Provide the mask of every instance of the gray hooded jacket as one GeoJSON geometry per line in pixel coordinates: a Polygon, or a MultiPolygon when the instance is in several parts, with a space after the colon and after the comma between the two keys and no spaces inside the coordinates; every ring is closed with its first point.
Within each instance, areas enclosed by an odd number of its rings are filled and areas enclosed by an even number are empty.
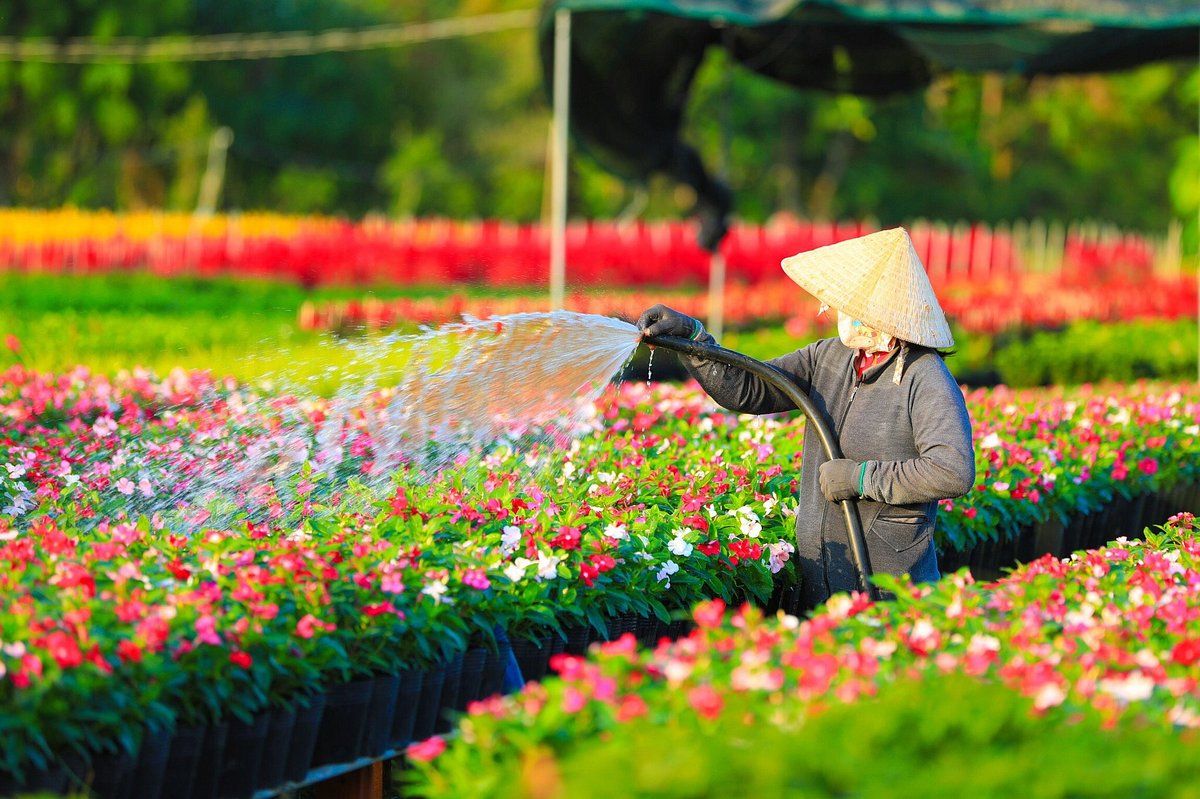
{"type": "MultiPolygon", "coordinates": [[[[891,357],[869,369],[859,381],[853,366],[854,351],[830,337],[768,362],[789,375],[823,412],[840,443],[844,457],[866,464],[863,499],[858,502],[873,572],[896,574],[910,573],[915,580],[934,580],[938,575],[932,537],[939,500],[965,495],[975,483],[975,464],[970,420],[961,390],[936,352],[903,344],[905,358],[891,357]],[[897,368],[902,369],[899,383],[894,380],[897,368]]],[[[828,502],[820,491],[818,469],[826,458],[814,429],[807,428],[803,445],[799,508],[796,519],[797,559],[806,607],[814,607],[835,593],[858,587],[844,517],[837,504],[828,502]]],[[[685,367],[718,404],[735,412],[762,414],[796,410],[795,405],[774,387],[739,369],[696,358],[682,357],[685,367]]],[[[710,334],[700,340],[715,343],[710,334]]]]}

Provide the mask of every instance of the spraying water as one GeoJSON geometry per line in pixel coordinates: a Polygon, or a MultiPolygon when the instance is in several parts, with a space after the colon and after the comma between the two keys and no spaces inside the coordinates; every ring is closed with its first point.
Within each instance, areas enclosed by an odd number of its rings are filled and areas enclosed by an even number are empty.
{"type": "Polygon", "coordinates": [[[227,523],[235,519],[277,515],[309,497],[304,486],[316,483],[335,493],[341,508],[356,497],[366,504],[388,491],[398,470],[431,477],[446,467],[479,464],[478,455],[499,445],[515,450],[562,444],[594,427],[594,403],[612,378],[630,358],[638,343],[638,330],[626,322],[603,316],[557,311],[465,320],[410,336],[392,336],[351,343],[328,343],[330,365],[321,379],[337,383],[330,400],[304,394],[300,367],[276,376],[272,393],[234,397],[227,431],[191,452],[183,471],[188,476],[152,498],[130,497],[130,513],[169,513],[184,528],[227,523]]]}

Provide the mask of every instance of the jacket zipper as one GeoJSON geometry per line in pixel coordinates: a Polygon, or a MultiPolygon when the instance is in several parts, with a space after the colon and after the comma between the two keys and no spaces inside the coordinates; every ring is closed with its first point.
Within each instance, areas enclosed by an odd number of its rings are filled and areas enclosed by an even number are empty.
{"type": "Polygon", "coordinates": [[[840,437],[852,403],[859,387],[862,383],[862,377],[856,379],[849,397],[837,430],[840,447],[840,437]]]}

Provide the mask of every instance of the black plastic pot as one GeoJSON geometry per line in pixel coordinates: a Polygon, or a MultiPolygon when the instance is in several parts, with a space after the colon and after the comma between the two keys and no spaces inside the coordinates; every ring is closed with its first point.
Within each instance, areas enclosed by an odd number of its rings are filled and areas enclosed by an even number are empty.
{"type": "Polygon", "coordinates": [[[201,756],[207,731],[204,726],[176,727],[170,737],[168,757],[163,779],[164,794],[176,799],[192,799],[197,769],[201,756]]]}
{"type": "Polygon", "coordinates": [[[664,632],[664,628],[659,619],[655,616],[642,616],[637,618],[635,633],[640,644],[645,647],[653,647],[657,645],[659,639],[664,632]]]}
{"type": "Polygon", "coordinates": [[[131,795],[137,799],[154,799],[160,796],[175,796],[169,790],[173,787],[166,783],[165,779],[171,736],[164,730],[149,729],[145,732],[139,749],[137,763],[132,776],[131,795]]]}
{"type": "Polygon", "coordinates": [[[512,640],[511,647],[525,681],[540,681],[547,675],[549,659],[553,650],[551,636],[544,636],[536,639],[526,638],[520,638],[512,640]]]}
{"type": "Polygon", "coordinates": [[[481,699],[490,697],[500,693],[504,687],[504,679],[508,664],[513,652],[511,643],[506,639],[498,642],[498,647],[493,651],[490,647],[487,651],[484,666],[483,677],[481,682],[480,695],[481,699]]]}
{"type": "Polygon", "coordinates": [[[395,714],[400,678],[398,674],[380,674],[375,677],[367,715],[362,754],[369,757],[377,757],[389,748],[393,721],[395,714]]]}
{"type": "Polygon", "coordinates": [[[564,651],[569,654],[581,656],[586,654],[588,646],[591,641],[592,630],[586,626],[580,625],[566,628],[564,631],[566,635],[564,651]]]}
{"type": "Polygon", "coordinates": [[[259,771],[270,720],[270,710],[264,710],[256,715],[249,723],[236,718],[230,721],[222,763],[222,769],[218,785],[218,796],[224,799],[241,799],[252,795],[257,787],[259,771]]]}
{"type": "Polygon", "coordinates": [[[99,799],[130,799],[132,792],[134,771],[137,764],[137,754],[118,746],[115,750],[93,753],[91,760],[91,774],[90,787],[91,793],[99,799]]]}
{"type": "Polygon", "coordinates": [[[375,679],[371,677],[330,687],[325,691],[326,703],[312,756],[312,767],[352,761],[360,756],[366,718],[375,679]]]}
{"type": "Polygon", "coordinates": [[[295,723],[292,730],[284,772],[285,781],[296,782],[303,780],[311,767],[315,745],[326,703],[326,697],[323,692],[309,697],[298,704],[295,710],[295,723]]]}
{"type": "Polygon", "coordinates": [[[415,718],[411,741],[419,741],[431,737],[434,733],[441,704],[441,696],[446,674],[446,665],[442,664],[426,671],[423,675],[421,692],[415,718]]]}
{"type": "Polygon", "coordinates": [[[694,624],[691,619],[679,619],[671,622],[667,627],[666,636],[673,641],[686,636],[690,633],[694,626],[694,624]]]}
{"type": "Polygon", "coordinates": [[[487,656],[487,650],[481,647],[475,647],[467,651],[464,655],[463,664],[458,695],[454,708],[459,711],[465,711],[468,705],[481,697],[481,688],[484,669],[487,656]]]}
{"type": "Polygon", "coordinates": [[[396,705],[389,742],[390,748],[401,749],[411,743],[421,696],[424,673],[416,670],[409,670],[400,673],[396,705]]]}
{"type": "Polygon", "coordinates": [[[283,784],[286,765],[296,720],[296,709],[292,706],[277,706],[271,710],[266,737],[259,769],[256,789],[269,789],[283,784]]]}
{"type": "Polygon", "coordinates": [[[444,679],[434,725],[434,732],[440,734],[447,732],[451,726],[452,713],[457,707],[458,698],[464,659],[464,653],[457,653],[446,666],[444,679]]]}
{"type": "Polygon", "coordinates": [[[222,761],[229,730],[229,721],[223,721],[217,724],[211,724],[207,727],[197,764],[193,785],[192,799],[216,799],[222,767],[222,761]]]}

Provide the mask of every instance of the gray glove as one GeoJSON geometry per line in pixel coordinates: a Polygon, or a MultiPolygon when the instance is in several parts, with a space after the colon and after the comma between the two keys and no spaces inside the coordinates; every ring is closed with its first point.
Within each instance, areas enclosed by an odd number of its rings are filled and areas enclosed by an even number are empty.
{"type": "Polygon", "coordinates": [[[637,326],[642,332],[642,337],[653,336],[673,336],[692,339],[698,338],[703,330],[703,326],[698,320],[678,312],[662,304],[658,304],[643,312],[637,322],[637,326]]]}
{"type": "Polygon", "coordinates": [[[858,482],[859,471],[861,464],[849,459],[834,459],[821,464],[819,468],[819,482],[822,493],[828,501],[833,502],[859,497],[858,482]]]}

